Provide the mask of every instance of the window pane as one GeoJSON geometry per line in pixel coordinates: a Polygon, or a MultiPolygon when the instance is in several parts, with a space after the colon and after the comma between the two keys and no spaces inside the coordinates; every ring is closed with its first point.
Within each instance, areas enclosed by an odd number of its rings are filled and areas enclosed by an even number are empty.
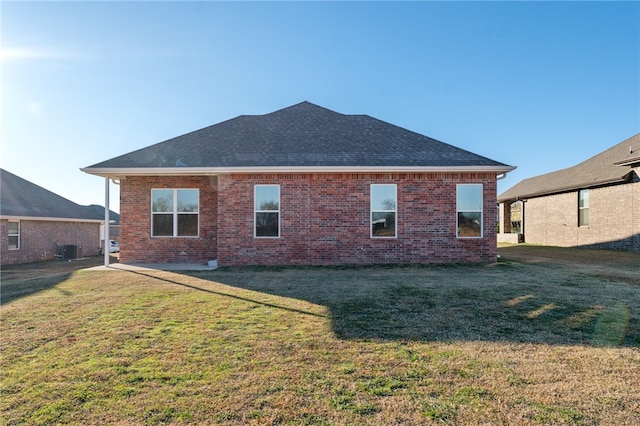
{"type": "Polygon", "coordinates": [[[589,211],[588,207],[583,209],[579,209],[579,226],[588,226],[589,224],[589,211]]]}
{"type": "Polygon", "coordinates": [[[166,190],[152,190],[152,212],[173,212],[173,190],[171,189],[166,190]]]}
{"type": "Polygon", "coordinates": [[[199,192],[198,190],[190,189],[188,190],[178,190],[177,194],[178,212],[198,212],[199,202],[198,198],[199,192]]]}
{"type": "Polygon", "coordinates": [[[396,193],[397,189],[395,184],[373,184],[371,187],[371,211],[386,210],[396,210],[396,200],[397,198],[396,193]]]}
{"type": "Polygon", "coordinates": [[[458,237],[481,237],[481,218],[482,214],[479,212],[458,212],[458,237]]]}
{"type": "Polygon", "coordinates": [[[395,220],[396,214],[391,212],[372,212],[372,236],[383,237],[395,237],[395,220]]]}
{"type": "Polygon", "coordinates": [[[17,249],[19,248],[18,243],[19,245],[19,237],[17,236],[9,236],[8,239],[8,249],[17,249]]]}
{"type": "Polygon", "coordinates": [[[198,214],[178,214],[178,236],[198,236],[198,214]]]}
{"type": "Polygon", "coordinates": [[[482,194],[483,185],[477,184],[468,184],[466,185],[462,184],[457,186],[457,211],[483,211],[482,194]]]}
{"type": "Polygon", "coordinates": [[[19,222],[10,222],[12,221],[8,222],[8,234],[11,235],[15,235],[19,233],[19,222]]]}
{"type": "Polygon", "coordinates": [[[279,185],[261,185],[259,186],[255,186],[255,210],[279,210],[279,185]]]}
{"type": "Polygon", "coordinates": [[[582,190],[580,191],[579,192],[579,208],[589,208],[589,190],[582,190]]]}
{"type": "Polygon", "coordinates": [[[173,214],[152,214],[153,226],[153,236],[173,236],[173,214]]]}
{"type": "Polygon", "coordinates": [[[278,237],[278,228],[279,213],[256,213],[256,237],[278,237]]]}

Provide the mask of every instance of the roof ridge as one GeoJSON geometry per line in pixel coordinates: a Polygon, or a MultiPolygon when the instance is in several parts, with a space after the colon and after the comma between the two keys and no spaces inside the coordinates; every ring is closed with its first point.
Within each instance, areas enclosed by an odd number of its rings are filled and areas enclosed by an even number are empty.
{"type": "Polygon", "coordinates": [[[275,115],[282,112],[295,110],[304,107],[310,107],[319,110],[330,112],[334,114],[342,115],[346,115],[330,109],[311,102],[306,100],[305,100],[296,104],[273,111],[269,113],[264,114],[248,115],[249,116],[266,116],[275,115]]]}
{"type": "MultiPolygon", "coordinates": [[[[577,167],[582,165],[593,160],[606,155],[607,154],[617,150],[622,146],[635,142],[640,142],[640,133],[638,133],[626,139],[621,142],[610,147],[599,153],[592,156],[577,164],[571,167],[577,167]],[[638,141],[633,141],[634,137],[638,139],[638,141]]],[[[640,145],[637,149],[640,150],[640,145]]],[[[629,155],[627,153],[627,158],[629,155]]]]}
{"type": "Polygon", "coordinates": [[[640,132],[585,160],[571,166],[523,179],[519,182],[498,196],[499,201],[540,196],[569,191],[581,188],[587,188],[628,181],[630,177],[630,170],[624,167],[631,156],[628,152],[627,145],[632,144],[640,153],[640,132]]]}

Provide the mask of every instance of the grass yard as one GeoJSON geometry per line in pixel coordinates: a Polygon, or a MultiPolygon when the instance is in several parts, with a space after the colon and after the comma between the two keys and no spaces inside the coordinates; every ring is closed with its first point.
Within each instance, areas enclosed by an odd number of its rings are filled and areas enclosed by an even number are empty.
{"type": "Polygon", "coordinates": [[[1,424],[211,424],[354,425],[367,424],[640,425],[640,255],[594,251],[591,256],[559,261],[569,250],[501,247],[502,259],[496,265],[315,268],[233,268],[188,274],[157,271],[75,271],[25,278],[3,271],[1,325],[1,424]]]}

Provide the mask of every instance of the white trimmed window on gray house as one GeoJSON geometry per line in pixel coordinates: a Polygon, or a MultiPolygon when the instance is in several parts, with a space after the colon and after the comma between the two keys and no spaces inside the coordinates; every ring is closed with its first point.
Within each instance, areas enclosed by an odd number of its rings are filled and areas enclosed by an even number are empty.
{"type": "Polygon", "coordinates": [[[8,250],[20,250],[20,221],[8,220],[8,250]]]}
{"type": "Polygon", "coordinates": [[[589,189],[581,189],[578,194],[578,226],[580,227],[585,226],[589,226],[589,189]]]}

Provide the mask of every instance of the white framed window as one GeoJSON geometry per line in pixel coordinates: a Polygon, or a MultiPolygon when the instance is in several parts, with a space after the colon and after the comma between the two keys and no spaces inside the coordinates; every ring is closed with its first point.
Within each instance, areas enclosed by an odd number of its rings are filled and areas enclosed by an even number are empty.
{"type": "Polygon", "coordinates": [[[589,226],[589,189],[581,189],[578,194],[578,226],[580,227],[585,226],[589,226]]]}
{"type": "Polygon", "coordinates": [[[456,221],[458,238],[481,238],[483,235],[483,184],[457,184],[457,216],[456,221]]]}
{"type": "Polygon", "coordinates": [[[8,250],[20,250],[20,221],[8,220],[8,250]]]}
{"type": "Polygon", "coordinates": [[[371,184],[370,189],[371,232],[371,238],[395,238],[397,234],[397,184],[371,184]]]}
{"type": "Polygon", "coordinates": [[[254,237],[259,238],[278,238],[280,231],[280,185],[254,185],[254,237]]]}
{"type": "Polygon", "coordinates": [[[154,237],[197,237],[199,233],[199,189],[151,189],[151,235],[154,237]]]}

